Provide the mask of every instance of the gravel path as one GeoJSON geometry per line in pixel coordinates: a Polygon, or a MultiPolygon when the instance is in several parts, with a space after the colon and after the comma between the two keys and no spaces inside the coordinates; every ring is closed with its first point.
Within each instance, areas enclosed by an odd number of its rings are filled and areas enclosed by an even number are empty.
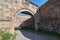
{"type": "Polygon", "coordinates": [[[50,36],[48,36],[44,35],[46,36],[42,35],[38,35],[34,33],[29,32],[22,30],[15,30],[16,34],[17,32],[16,40],[57,40],[57,38],[50,36]]]}

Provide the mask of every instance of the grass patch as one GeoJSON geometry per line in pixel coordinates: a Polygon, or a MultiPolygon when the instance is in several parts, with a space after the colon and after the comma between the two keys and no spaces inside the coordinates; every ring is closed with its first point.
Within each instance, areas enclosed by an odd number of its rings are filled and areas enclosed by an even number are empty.
{"type": "Polygon", "coordinates": [[[1,39],[0,40],[10,40],[10,39],[13,40],[15,39],[16,35],[15,33],[14,36],[12,34],[8,33],[0,32],[0,35],[1,39]],[[11,39],[11,38],[12,38],[13,39],[11,39]]]}
{"type": "Polygon", "coordinates": [[[37,33],[37,34],[44,35],[56,36],[59,36],[60,38],[60,33],[55,32],[51,31],[47,31],[42,29],[40,29],[37,31],[34,30],[36,29],[29,27],[20,27],[16,29],[23,30],[24,30],[37,33]]]}
{"type": "Polygon", "coordinates": [[[14,35],[12,39],[13,40],[15,40],[17,34],[15,32],[14,35]]]}
{"type": "Polygon", "coordinates": [[[9,33],[0,32],[0,37],[1,35],[2,40],[9,40],[13,35],[9,33]]]}
{"type": "Polygon", "coordinates": [[[46,35],[56,36],[60,36],[60,33],[59,33],[52,31],[48,31],[40,29],[37,31],[35,31],[39,34],[46,35]]]}
{"type": "Polygon", "coordinates": [[[28,31],[35,32],[35,29],[30,27],[21,27],[20,31],[21,30],[25,30],[28,31]]]}

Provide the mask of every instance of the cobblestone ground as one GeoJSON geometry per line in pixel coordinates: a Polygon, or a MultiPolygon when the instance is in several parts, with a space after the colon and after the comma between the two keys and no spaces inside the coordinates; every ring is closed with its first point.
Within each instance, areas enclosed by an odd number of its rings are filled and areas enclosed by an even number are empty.
{"type": "Polygon", "coordinates": [[[33,33],[22,30],[15,30],[16,34],[17,32],[16,40],[59,40],[55,37],[43,35],[40,35],[33,33]]]}

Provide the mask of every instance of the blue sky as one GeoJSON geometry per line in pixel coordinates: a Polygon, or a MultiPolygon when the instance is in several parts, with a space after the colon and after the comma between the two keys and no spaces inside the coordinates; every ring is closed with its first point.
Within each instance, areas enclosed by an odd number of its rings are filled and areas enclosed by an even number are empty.
{"type": "Polygon", "coordinates": [[[29,0],[32,2],[39,6],[40,6],[47,2],[49,0],[29,0]]]}
{"type": "MultiPolygon", "coordinates": [[[[34,3],[40,7],[41,6],[49,0],[29,0],[34,3]]],[[[18,14],[21,16],[31,16],[26,14],[20,13],[18,14]]]]}
{"type": "Polygon", "coordinates": [[[30,15],[22,13],[17,14],[20,16],[30,16],[30,15]]]}

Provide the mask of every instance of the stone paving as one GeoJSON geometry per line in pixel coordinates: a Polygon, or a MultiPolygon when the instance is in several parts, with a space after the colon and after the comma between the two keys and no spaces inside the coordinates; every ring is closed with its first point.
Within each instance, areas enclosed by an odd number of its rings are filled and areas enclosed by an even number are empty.
{"type": "Polygon", "coordinates": [[[16,40],[59,40],[55,37],[44,35],[40,35],[33,33],[22,30],[15,30],[16,34],[17,32],[16,40]]]}

